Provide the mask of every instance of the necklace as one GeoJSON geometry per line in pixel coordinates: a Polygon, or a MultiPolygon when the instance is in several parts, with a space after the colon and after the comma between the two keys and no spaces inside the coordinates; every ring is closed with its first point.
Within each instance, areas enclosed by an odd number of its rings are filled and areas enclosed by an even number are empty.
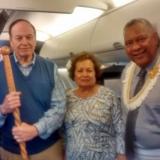
{"type": "Polygon", "coordinates": [[[140,107],[140,106],[149,93],[149,92],[153,87],[156,83],[159,75],[160,75],[160,70],[158,65],[160,60],[160,58],[158,58],[157,62],[153,68],[147,73],[147,76],[144,84],[142,88],[135,96],[131,96],[131,87],[133,79],[134,73],[135,75],[135,70],[137,69],[137,65],[135,63],[131,62],[131,63],[126,69],[125,73],[125,77],[123,81],[121,82],[123,83],[122,98],[125,106],[130,110],[136,109],[136,108],[140,107]]]}

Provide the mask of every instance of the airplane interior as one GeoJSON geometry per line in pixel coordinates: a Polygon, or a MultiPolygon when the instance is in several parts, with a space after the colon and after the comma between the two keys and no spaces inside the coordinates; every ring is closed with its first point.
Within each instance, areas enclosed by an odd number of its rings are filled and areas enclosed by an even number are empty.
{"type": "MultiPolygon", "coordinates": [[[[35,52],[46,59],[34,56],[35,36],[34,29],[24,22],[20,23],[20,30],[26,28],[31,32],[21,37],[32,35],[31,44],[32,53],[23,47],[24,51],[14,53],[23,53],[27,50],[29,63],[21,63],[17,60],[18,54],[14,57],[11,57],[13,67],[17,84],[19,90],[15,89],[13,94],[9,91],[5,77],[5,73],[1,62],[0,77],[1,82],[0,87],[0,160],[1,160],[1,153],[11,154],[10,158],[19,156],[24,154],[27,155],[26,148],[30,145],[30,153],[39,157],[43,154],[42,160],[46,159],[45,155],[52,157],[60,153],[64,160],[68,155],[73,157],[68,160],[86,160],[86,156],[89,160],[128,160],[160,160],[160,142],[159,138],[160,130],[160,106],[159,93],[160,87],[159,83],[160,79],[160,61],[158,44],[159,40],[157,34],[160,34],[160,0],[0,0],[0,46],[10,46],[9,39],[8,29],[11,23],[17,19],[25,19],[32,23],[36,30],[36,48],[35,52]],[[135,56],[141,63],[146,57],[147,63],[141,66],[135,62],[131,64],[128,68],[126,66],[130,60],[126,53],[130,56],[124,44],[124,27],[127,22],[135,18],[145,18],[154,25],[149,27],[142,23],[143,31],[137,24],[129,31],[132,33],[138,28],[141,34],[149,28],[151,32],[147,32],[145,37],[150,43],[143,47],[143,43],[138,45],[141,51],[135,56]],[[96,65],[89,58],[89,65],[82,60],[81,67],[89,70],[86,80],[81,72],[75,79],[75,70],[72,78],[82,83],[80,84],[71,80],[68,70],[71,63],[71,57],[83,51],[87,51],[94,54],[100,61],[102,73],[100,83],[102,86],[96,84],[98,78],[96,70],[96,65]],[[141,77],[137,76],[140,70],[144,70],[145,67],[145,74],[139,90],[135,93],[137,87],[141,77]],[[127,157],[127,149],[133,151],[134,156],[127,157]],[[48,59],[56,63],[58,67],[57,72],[55,65],[47,60],[48,59]],[[122,72],[125,67],[127,68],[123,78],[122,72]],[[16,110],[18,113],[18,123],[16,123],[16,110]],[[75,148],[75,153],[66,152],[69,148],[72,152],[75,148]],[[16,128],[20,128],[23,124],[23,129],[16,131],[16,128]],[[17,152],[13,149],[19,145],[20,151],[16,148],[17,152]],[[55,153],[51,151],[54,144],[55,153]],[[68,134],[65,138],[65,133],[68,129],[68,134]],[[143,158],[134,158],[139,155],[143,158]],[[153,32],[155,26],[157,33],[153,32]],[[59,72],[60,80],[57,78],[59,72]],[[151,37],[156,38],[150,41],[151,37]],[[66,148],[63,146],[66,141],[66,148]],[[85,155],[89,154],[94,158],[85,155]],[[57,143],[62,145],[57,147],[57,143]],[[11,97],[9,100],[5,97],[11,97]],[[153,45],[149,45],[153,41],[153,45]],[[75,158],[78,154],[79,158],[75,158]]],[[[136,39],[133,34],[132,41],[136,39]]],[[[0,60],[4,57],[1,55],[0,60]]]]}
{"type": "Polygon", "coordinates": [[[99,59],[108,74],[104,74],[106,78],[110,79],[114,77],[118,78],[121,72],[119,68],[123,68],[129,60],[125,53],[123,41],[123,27],[128,20],[139,17],[147,18],[157,26],[157,31],[160,28],[159,14],[156,14],[159,12],[160,0],[155,0],[151,1],[145,0],[94,0],[87,0],[39,0],[40,1],[32,0],[16,0],[12,1],[6,0],[0,0],[1,5],[0,14],[0,44],[1,46],[7,43],[8,39],[8,25],[14,20],[20,18],[24,18],[28,20],[36,27],[37,35],[37,47],[36,52],[42,56],[51,59],[55,61],[60,69],[64,69],[70,57],[71,53],[75,54],[82,51],[86,51],[93,52],[99,59]],[[114,68],[111,73],[109,73],[110,67],[114,68]]]}

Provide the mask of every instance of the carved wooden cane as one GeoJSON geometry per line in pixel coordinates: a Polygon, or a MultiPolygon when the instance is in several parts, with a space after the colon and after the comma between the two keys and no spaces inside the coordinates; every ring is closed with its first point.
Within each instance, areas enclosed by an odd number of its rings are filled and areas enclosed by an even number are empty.
{"type": "MultiPolygon", "coordinates": [[[[9,57],[10,49],[7,47],[3,47],[2,46],[1,51],[3,57],[4,67],[7,83],[9,91],[10,92],[16,91],[16,89],[14,81],[13,74],[10,61],[9,57]]],[[[29,160],[28,154],[26,148],[26,144],[23,142],[21,142],[20,144],[19,142],[20,152],[23,160],[29,160]]],[[[13,113],[15,126],[20,126],[21,122],[19,109],[17,107],[13,113]]]]}

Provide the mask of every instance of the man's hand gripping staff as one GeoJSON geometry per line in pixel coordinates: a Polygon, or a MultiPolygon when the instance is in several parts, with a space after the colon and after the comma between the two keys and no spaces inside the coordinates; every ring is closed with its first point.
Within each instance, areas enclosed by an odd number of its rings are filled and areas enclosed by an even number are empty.
{"type": "MultiPolygon", "coordinates": [[[[4,46],[6,47],[1,47],[0,50],[0,54],[2,54],[3,59],[4,67],[8,88],[9,93],[17,91],[16,90],[16,89],[13,76],[12,69],[9,57],[10,51],[9,47],[8,47],[4,46]]],[[[24,142],[20,142],[19,144],[20,150],[21,155],[23,160],[29,160],[29,158],[26,148],[26,144],[24,142]]],[[[15,126],[20,126],[21,123],[20,114],[19,108],[15,108],[13,112],[13,113],[14,118],[15,126]]]]}

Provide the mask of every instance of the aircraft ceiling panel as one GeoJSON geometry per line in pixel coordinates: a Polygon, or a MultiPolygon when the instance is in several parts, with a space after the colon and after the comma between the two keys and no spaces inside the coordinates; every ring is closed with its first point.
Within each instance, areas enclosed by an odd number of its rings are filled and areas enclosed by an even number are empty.
{"type": "Polygon", "coordinates": [[[3,9],[24,10],[29,11],[34,11],[49,12],[66,13],[71,13],[76,6],[84,6],[96,8],[102,9],[106,10],[107,8],[106,2],[102,0],[92,0],[92,4],[90,0],[54,0],[18,0],[0,0],[0,8],[3,9]]]}

